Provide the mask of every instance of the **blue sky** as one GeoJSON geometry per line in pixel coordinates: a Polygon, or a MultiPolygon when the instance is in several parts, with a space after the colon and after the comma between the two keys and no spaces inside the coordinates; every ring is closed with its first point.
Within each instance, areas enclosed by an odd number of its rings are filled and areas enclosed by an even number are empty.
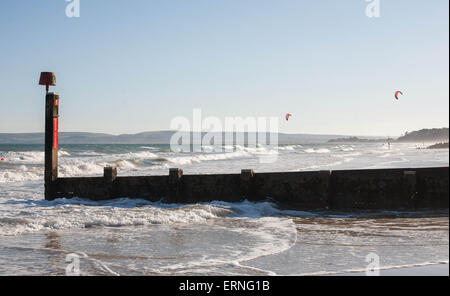
{"type": "Polygon", "coordinates": [[[449,0],[381,0],[381,18],[368,18],[365,14],[366,2],[362,0],[163,0],[81,0],[80,18],[66,18],[65,11],[67,3],[63,0],[1,0],[0,5],[0,132],[43,132],[44,120],[44,88],[37,85],[40,71],[54,71],[57,77],[57,86],[52,89],[61,95],[61,131],[103,132],[116,134],[169,129],[172,118],[176,116],[192,117],[193,108],[201,108],[203,116],[280,116],[280,132],[295,133],[323,133],[392,136],[420,128],[449,126],[449,0]],[[405,92],[400,101],[395,101],[393,96],[396,89],[405,92]],[[288,111],[295,116],[288,122],[281,120],[288,111]]]}

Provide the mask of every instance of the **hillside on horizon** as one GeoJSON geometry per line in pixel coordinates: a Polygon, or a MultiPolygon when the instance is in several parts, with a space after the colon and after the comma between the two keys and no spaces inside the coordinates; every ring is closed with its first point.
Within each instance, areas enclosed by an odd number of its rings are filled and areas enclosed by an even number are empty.
{"type": "Polygon", "coordinates": [[[449,141],[449,128],[434,128],[432,129],[422,129],[418,131],[408,132],[407,132],[402,136],[397,139],[397,142],[438,142],[445,141],[443,142],[449,141]]]}
{"type": "MultiPolygon", "coordinates": [[[[144,132],[133,134],[126,134],[114,135],[103,133],[75,132],[59,132],[59,140],[60,144],[169,144],[172,136],[177,131],[152,131],[150,132],[144,132]]],[[[388,140],[380,137],[370,137],[318,134],[291,134],[279,133],[278,138],[279,144],[325,143],[327,142],[334,143],[340,142],[357,143],[383,142],[388,140]]],[[[424,129],[408,133],[396,139],[391,140],[398,142],[436,142],[448,141],[449,137],[449,128],[436,128],[434,129],[424,129]]],[[[0,133],[0,144],[44,144],[44,133],[0,133]]],[[[184,132],[184,136],[189,136],[189,132],[184,132]]],[[[218,135],[224,133],[212,133],[218,135]]],[[[243,133],[245,138],[247,133],[243,133]]],[[[203,132],[202,136],[207,133],[203,132]]]]}

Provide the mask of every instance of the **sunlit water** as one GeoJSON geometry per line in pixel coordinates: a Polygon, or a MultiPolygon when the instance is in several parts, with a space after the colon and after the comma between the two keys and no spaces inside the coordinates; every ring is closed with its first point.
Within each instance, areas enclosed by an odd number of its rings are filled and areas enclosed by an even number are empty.
{"type": "MultiPolygon", "coordinates": [[[[94,275],[280,275],[325,274],[347,271],[364,271],[367,265],[366,257],[370,252],[379,255],[381,267],[386,268],[448,262],[449,251],[448,230],[448,210],[428,212],[306,212],[283,209],[268,201],[255,203],[245,201],[238,203],[215,202],[192,205],[169,205],[125,198],[113,201],[95,202],[82,199],[43,201],[43,147],[38,145],[0,145],[0,157],[6,158],[0,165],[0,275],[50,275],[64,274],[67,266],[66,256],[73,253],[80,257],[81,274],[94,275]]],[[[262,148],[249,148],[238,146],[230,153],[211,153],[214,147],[207,148],[201,153],[172,153],[167,145],[63,145],[59,152],[59,176],[102,176],[104,165],[116,165],[120,175],[150,175],[167,174],[170,167],[182,167],[185,173],[239,173],[242,168],[252,168],[257,172],[344,169],[449,166],[449,150],[426,150],[415,144],[393,144],[391,148],[379,143],[346,145],[330,144],[281,145],[274,163],[260,163],[261,158],[274,153],[262,148]]]]}

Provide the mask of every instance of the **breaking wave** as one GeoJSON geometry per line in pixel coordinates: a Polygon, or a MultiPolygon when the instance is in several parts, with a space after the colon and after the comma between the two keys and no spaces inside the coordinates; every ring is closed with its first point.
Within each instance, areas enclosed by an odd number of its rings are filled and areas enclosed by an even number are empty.
{"type": "Polygon", "coordinates": [[[14,210],[0,218],[0,235],[15,235],[44,230],[78,229],[103,226],[108,227],[140,226],[157,224],[194,223],[203,223],[211,219],[227,217],[234,218],[261,218],[271,216],[291,215],[296,216],[314,216],[307,212],[279,210],[272,202],[253,202],[245,201],[237,203],[218,202],[202,203],[193,205],[179,204],[166,204],[159,202],[151,202],[143,200],[123,198],[110,201],[96,202],[78,198],[71,199],[58,199],[54,201],[36,200],[25,200],[7,201],[0,203],[0,209],[14,202],[14,210]]]}

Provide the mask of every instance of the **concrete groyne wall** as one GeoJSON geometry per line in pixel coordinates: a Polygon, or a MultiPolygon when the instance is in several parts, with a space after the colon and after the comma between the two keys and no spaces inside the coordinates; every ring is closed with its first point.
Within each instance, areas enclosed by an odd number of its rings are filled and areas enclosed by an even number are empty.
{"type": "Polygon", "coordinates": [[[239,174],[183,175],[182,169],[171,169],[168,176],[117,177],[117,169],[107,167],[103,177],[73,178],[57,178],[50,183],[47,199],[80,197],[95,200],[105,200],[123,197],[139,198],[151,201],[162,201],[170,203],[193,203],[217,200],[232,202],[243,200],[260,201],[268,198],[292,208],[299,209],[404,209],[437,208],[448,208],[449,200],[449,167],[434,168],[350,170],[294,172],[266,173],[256,173],[251,170],[244,170],[239,174]]]}

